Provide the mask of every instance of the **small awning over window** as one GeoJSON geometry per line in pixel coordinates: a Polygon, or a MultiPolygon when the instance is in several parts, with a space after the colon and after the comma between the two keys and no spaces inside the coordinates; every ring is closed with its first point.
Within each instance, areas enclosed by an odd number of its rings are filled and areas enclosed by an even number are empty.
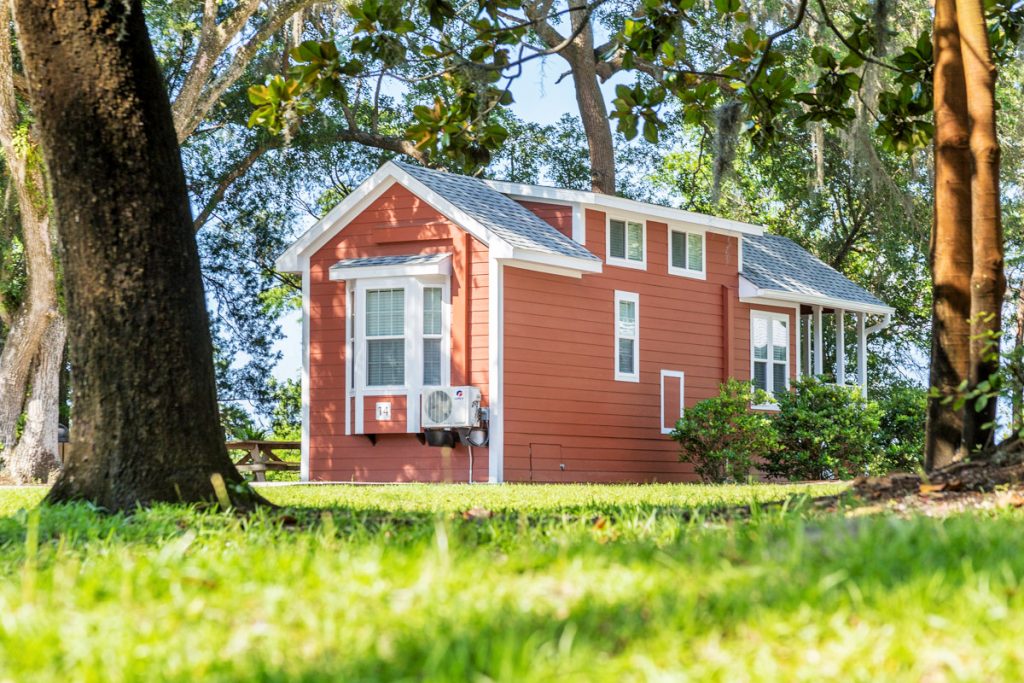
{"type": "Polygon", "coordinates": [[[347,280],[363,278],[438,275],[451,275],[451,253],[437,253],[435,254],[423,254],[367,257],[341,260],[329,268],[329,276],[331,280],[347,280]]]}

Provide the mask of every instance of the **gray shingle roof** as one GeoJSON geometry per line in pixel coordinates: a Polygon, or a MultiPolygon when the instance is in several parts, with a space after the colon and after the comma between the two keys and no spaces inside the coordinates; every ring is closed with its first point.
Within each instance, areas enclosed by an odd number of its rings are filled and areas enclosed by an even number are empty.
{"type": "Polygon", "coordinates": [[[591,260],[600,260],[579,244],[563,234],[518,203],[490,187],[482,181],[476,178],[427,169],[396,160],[395,164],[432,190],[446,199],[512,246],[545,253],[591,260]]]}
{"type": "Polygon", "coordinates": [[[345,259],[337,262],[330,268],[362,267],[424,264],[440,262],[451,255],[447,253],[433,254],[402,255],[394,256],[380,256],[345,259]]]}
{"type": "Polygon", "coordinates": [[[824,297],[873,306],[887,306],[883,302],[814,256],[791,240],[781,236],[764,234],[760,236],[744,236],[741,275],[761,289],[824,297]]]}

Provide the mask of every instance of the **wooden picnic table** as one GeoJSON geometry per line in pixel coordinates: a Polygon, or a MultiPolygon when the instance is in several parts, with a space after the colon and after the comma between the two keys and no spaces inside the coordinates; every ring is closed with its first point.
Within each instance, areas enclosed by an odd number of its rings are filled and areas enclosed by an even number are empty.
{"type": "Polygon", "coordinates": [[[250,472],[254,474],[257,481],[266,481],[265,472],[270,471],[298,471],[301,463],[284,461],[276,455],[275,450],[296,450],[301,448],[301,443],[294,441],[277,441],[247,440],[227,442],[226,446],[228,450],[243,450],[247,453],[234,463],[238,471],[244,473],[250,472]]]}

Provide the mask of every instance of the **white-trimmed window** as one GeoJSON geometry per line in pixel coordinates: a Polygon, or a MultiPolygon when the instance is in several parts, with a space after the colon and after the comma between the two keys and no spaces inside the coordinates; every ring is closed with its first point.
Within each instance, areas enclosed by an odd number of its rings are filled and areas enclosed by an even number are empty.
{"type": "Polygon", "coordinates": [[[450,372],[450,304],[447,277],[402,277],[398,278],[369,278],[357,281],[352,326],[355,332],[355,351],[354,386],[357,390],[406,392],[423,387],[448,384],[450,372]]]}
{"type": "Polygon", "coordinates": [[[367,386],[400,386],[405,384],[405,291],[402,287],[390,289],[367,289],[365,297],[366,381],[367,386]]]}
{"type": "Polygon", "coordinates": [[[669,227],[669,235],[668,244],[669,248],[668,263],[668,270],[670,274],[704,279],[706,275],[705,236],[703,232],[688,231],[669,227]]]}
{"type": "Polygon", "coordinates": [[[763,390],[774,397],[778,392],[787,390],[789,385],[789,328],[790,324],[788,315],[758,311],[751,311],[751,380],[755,388],[763,390]]]}
{"type": "Polygon", "coordinates": [[[642,269],[646,267],[646,222],[609,217],[607,223],[607,262],[611,265],[615,265],[642,269]]]}
{"type": "Polygon", "coordinates": [[[441,287],[424,287],[423,292],[423,378],[422,382],[424,386],[436,386],[442,384],[442,367],[443,355],[442,351],[443,331],[443,291],[441,287]]]}
{"type": "Polygon", "coordinates": [[[614,300],[615,304],[615,379],[619,381],[639,382],[639,295],[631,292],[616,291],[614,300]]]}

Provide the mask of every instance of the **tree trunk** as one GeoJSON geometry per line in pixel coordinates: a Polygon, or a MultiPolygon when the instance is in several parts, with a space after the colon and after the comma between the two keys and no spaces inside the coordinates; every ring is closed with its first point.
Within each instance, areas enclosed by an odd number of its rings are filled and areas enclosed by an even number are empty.
{"type": "MultiPolygon", "coordinates": [[[[1012,397],[1011,429],[1013,436],[1020,438],[1024,423],[1024,386],[1018,376],[1017,381],[1013,382],[1012,397]]],[[[1018,293],[1016,315],[1015,348],[1020,349],[1024,344],[1024,284],[1018,293]]]]}
{"type": "Polygon", "coordinates": [[[63,356],[66,330],[63,318],[58,315],[52,318],[47,328],[34,368],[29,398],[26,407],[27,418],[23,434],[7,460],[8,475],[17,483],[47,482],[51,472],[60,468],[58,453],[58,407],[60,367],[63,356]]]}
{"type": "Polygon", "coordinates": [[[57,306],[55,268],[49,222],[44,208],[37,207],[31,187],[43,189],[42,175],[30,169],[22,158],[15,158],[8,162],[12,182],[16,185],[27,266],[28,284],[26,298],[0,352],[0,444],[5,451],[14,445],[16,425],[24,409],[30,376],[46,331],[53,318],[61,316],[57,306]]]}
{"type": "Polygon", "coordinates": [[[575,33],[583,20],[588,23],[573,40],[573,49],[563,55],[569,62],[573,78],[579,110],[588,143],[591,171],[592,191],[612,195],[616,194],[614,143],[610,122],[604,97],[599,84],[593,35],[593,23],[584,10],[586,3],[582,0],[570,0],[572,29],[575,33]]]}
{"type": "MultiPolygon", "coordinates": [[[[1002,306],[1005,291],[1004,254],[999,190],[1000,150],[996,126],[995,84],[997,72],[992,60],[982,0],[957,0],[957,16],[960,30],[966,86],[967,110],[970,122],[970,149],[974,170],[971,176],[973,261],[970,281],[971,303],[971,359],[968,378],[971,388],[998,372],[1002,306]]],[[[996,400],[990,400],[983,409],[975,411],[973,403],[968,403],[964,417],[964,446],[970,452],[992,445],[996,415],[996,400]]]]}
{"type": "Polygon", "coordinates": [[[261,500],[246,487],[227,456],[217,414],[211,340],[186,189],[169,102],[149,40],[140,0],[109,4],[95,0],[15,0],[15,15],[33,108],[38,121],[51,182],[55,214],[63,250],[71,359],[75,372],[72,453],[48,498],[52,503],[84,498],[110,510],[128,510],[157,501],[209,501],[215,499],[215,474],[229,484],[224,492],[236,505],[248,506],[261,500]]]}
{"type": "MultiPolygon", "coordinates": [[[[944,396],[951,396],[968,376],[970,361],[970,280],[972,263],[971,224],[970,152],[963,61],[956,18],[955,0],[936,0],[933,37],[935,58],[934,87],[935,124],[935,204],[930,254],[933,285],[933,313],[930,385],[944,396]]],[[[928,399],[925,464],[928,471],[950,464],[961,457],[961,436],[963,428],[963,412],[938,396],[928,399]]]]}

